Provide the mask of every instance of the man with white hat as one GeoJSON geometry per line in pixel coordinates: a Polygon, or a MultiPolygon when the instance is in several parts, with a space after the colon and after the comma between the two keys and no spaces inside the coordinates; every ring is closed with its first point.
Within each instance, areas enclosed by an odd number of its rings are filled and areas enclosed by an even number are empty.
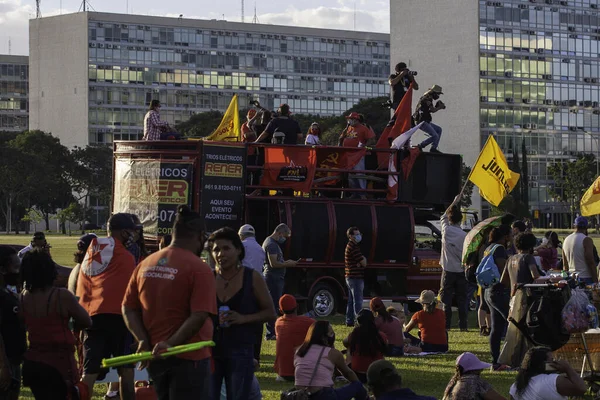
{"type": "Polygon", "coordinates": [[[255,235],[255,230],[253,226],[246,223],[245,225],[241,226],[238,233],[243,244],[245,252],[245,256],[242,262],[242,266],[256,270],[259,274],[263,275],[263,269],[266,259],[266,254],[261,245],[257,243],[255,235]]]}
{"type": "Polygon", "coordinates": [[[442,89],[439,85],[433,85],[419,100],[413,117],[416,124],[423,122],[420,129],[424,131],[430,137],[417,146],[422,149],[430,144],[431,144],[431,148],[430,152],[439,153],[438,147],[443,129],[439,126],[432,123],[432,114],[438,111],[446,108],[445,104],[439,99],[439,95],[443,94],[442,89]],[[437,102],[434,106],[434,100],[438,100],[437,102]]]}

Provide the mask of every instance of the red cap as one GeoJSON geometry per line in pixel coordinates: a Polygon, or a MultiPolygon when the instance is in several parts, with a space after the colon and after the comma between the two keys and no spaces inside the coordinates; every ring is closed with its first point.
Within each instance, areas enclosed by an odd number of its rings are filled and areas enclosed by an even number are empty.
{"type": "Polygon", "coordinates": [[[295,297],[289,294],[285,294],[280,298],[279,303],[279,307],[282,312],[286,311],[290,311],[294,310],[297,306],[297,303],[295,297]]]}
{"type": "Polygon", "coordinates": [[[346,119],[353,119],[360,120],[360,117],[358,113],[357,112],[354,112],[350,113],[347,117],[346,115],[346,119]]]}
{"type": "Polygon", "coordinates": [[[370,308],[373,310],[378,310],[385,309],[385,305],[382,300],[382,299],[378,297],[375,297],[371,299],[370,304],[370,308]]]}
{"type": "Polygon", "coordinates": [[[257,112],[256,109],[250,108],[252,109],[249,109],[247,113],[247,117],[252,118],[256,115],[257,112]]]}

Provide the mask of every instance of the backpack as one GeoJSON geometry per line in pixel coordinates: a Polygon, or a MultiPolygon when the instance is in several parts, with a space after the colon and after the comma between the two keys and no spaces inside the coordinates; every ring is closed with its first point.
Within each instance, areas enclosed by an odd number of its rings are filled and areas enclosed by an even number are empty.
{"type": "Polygon", "coordinates": [[[479,264],[476,271],[476,279],[478,284],[483,287],[490,287],[496,283],[500,282],[500,274],[494,260],[493,256],[495,251],[500,245],[494,244],[491,249],[486,250],[483,258],[479,264]]]}

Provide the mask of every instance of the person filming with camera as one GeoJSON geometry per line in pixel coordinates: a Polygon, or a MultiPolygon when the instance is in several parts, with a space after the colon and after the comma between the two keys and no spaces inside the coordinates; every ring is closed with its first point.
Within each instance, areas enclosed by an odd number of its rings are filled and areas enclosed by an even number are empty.
{"type": "Polygon", "coordinates": [[[256,142],[271,142],[274,135],[275,136],[282,136],[283,142],[282,144],[291,144],[295,145],[299,143],[303,143],[303,134],[297,121],[291,118],[290,107],[286,104],[281,104],[278,110],[278,117],[270,121],[267,126],[257,138],[256,142]],[[276,132],[280,132],[284,135],[275,135],[276,132]]]}
{"type": "Polygon", "coordinates": [[[411,83],[413,83],[413,88],[418,91],[419,86],[414,77],[417,75],[417,71],[410,71],[407,67],[406,63],[402,62],[395,65],[395,73],[390,75],[388,82],[389,82],[391,89],[391,108],[395,110],[398,106],[411,83]]]}
{"type": "Polygon", "coordinates": [[[438,148],[442,132],[442,127],[432,123],[432,114],[446,108],[445,104],[439,99],[439,95],[443,94],[442,89],[439,85],[433,85],[419,100],[413,118],[416,124],[423,123],[420,129],[424,131],[429,137],[417,146],[422,149],[431,144],[431,148],[430,152],[435,153],[441,153],[438,148]],[[433,101],[437,101],[435,105],[433,101]]]}

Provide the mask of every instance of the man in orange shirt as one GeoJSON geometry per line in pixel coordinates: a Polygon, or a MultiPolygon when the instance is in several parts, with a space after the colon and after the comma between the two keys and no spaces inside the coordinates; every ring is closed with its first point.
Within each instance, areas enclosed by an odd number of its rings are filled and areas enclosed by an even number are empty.
{"type": "Polygon", "coordinates": [[[297,303],[293,295],[286,294],[279,299],[279,308],[284,316],[278,318],[275,324],[276,340],[276,357],[274,365],[274,369],[278,376],[276,381],[294,381],[294,366],[293,362],[296,349],[304,342],[308,329],[316,320],[305,316],[297,316],[297,303]]]}
{"type": "MultiPolygon", "coordinates": [[[[353,112],[347,116],[348,127],[341,133],[339,140],[339,145],[345,147],[351,147],[360,148],[365,147],[369,140],[375,137],[374,132],[360,122],[360,114],[353,112]]],[[[349,177],[349,188],[366,189],[366,180],[349,177]]],[[[355,170],[365,170],[365,160],[364,157],[352,168],[355,170]]],[[[366,198],[364,191],[352,194],[351,198],[366,198]]]]}
{"type": "Polygon", "coordinates": [[[192,211],[186,206],[180,206],[174,225],[171,245],[147,257],[136,269],[131,278],[123,303],[122,309],[126,324],[139,343],[138,351],[152,351],[156,358],[148,364],[148,372],[154,383],[159,400],[178,399],[211,399],[211,351],[207,348],[166,358],[160,358],[160,353],[173,346],[211,340],[213,336],[213,323],[211,317],[217,314],[215,278],[209,266],[200,259],[199,255],[204,247],[204,219],[197,213],[192,211]]]}
{"type": "MultiPolygon", "coordinates": [[[[91,328],[85,330],[83,345],[84,357],[82,381],[88,386],[90,393],[93,392],[93,386],[98,376],[102,372],[101,361],[105,358],[127,355],[133,353],[133,338],[128,331],[121,314],[121,304],[129,280],[135,268],[135,257],[126,249],[134,242],[136,226],[129,214],[116,213],[108,221],[109,238],[94,238],[89,245],[86,255],[80,267],[76,293],[82,306],[92,318],[93,324],[91,328]]],[[[121,399],[134,400],[134,365],[119,367],[121,399]]]]}

